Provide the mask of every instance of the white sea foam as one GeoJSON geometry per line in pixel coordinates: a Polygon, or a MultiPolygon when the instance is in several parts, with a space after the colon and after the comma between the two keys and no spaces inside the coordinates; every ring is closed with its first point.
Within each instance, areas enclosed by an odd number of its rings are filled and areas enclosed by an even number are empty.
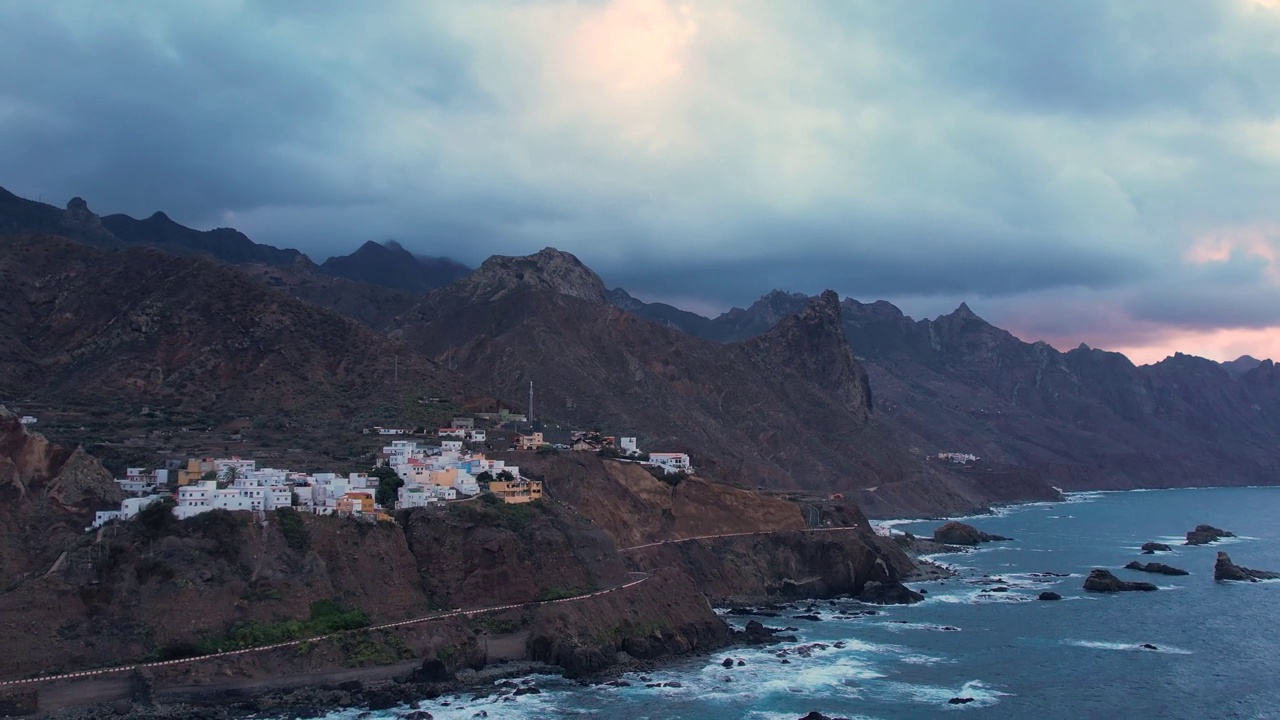
{"type": "Polygon", "coordinates": [[[1154,643],[1146,643],[1155,646],[1155,650],[1142,647],[1143,643],[1127,643],[1104,641],[1078,640],[1071,639],[1062,641],[1064,644],[1084,648],[1118,651],[1133,651],[1185,655],[1191,655],[1191,651],[1180,648],[1154,643]]]}
{"type": "Polygon", "coordinates": [[[1000,698],[1009,696],[1009,694],[992,689],[980,680],[972,680],[963,684],[960,688],[900,683],[885,683],[891,694],[901,699],[935,706],[949,710],[960,710],[990,707],[999,702],[1000,698]],[[948,700],[955,698],[972,698],[973,702],[961,705],[949,705],[948,700]]]}

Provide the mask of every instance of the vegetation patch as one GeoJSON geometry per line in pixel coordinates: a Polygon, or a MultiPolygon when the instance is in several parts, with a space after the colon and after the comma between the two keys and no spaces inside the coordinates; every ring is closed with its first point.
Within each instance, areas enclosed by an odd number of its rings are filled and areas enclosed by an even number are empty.
{"type": "Polygon", "coordinates": [[[292,550],[301,553],[309,552],[311,548],[311,541],[309,533],[301,514],[291,507],[278,508],[274,511],[281,531],[286,541],[287,546],[292,550]]]}
{"type": "Polygon", "coordinates": [[[367,627],[370,621],[366,613],[358,609],[348,610],[331,600],[322,600],[311,603],[309,619],[305,620],[291,620],[266,623],[251,621],[237,624],[223,637],[205,637],[193,645],[198,655],[249,648],[319,636],[367,627]]]}

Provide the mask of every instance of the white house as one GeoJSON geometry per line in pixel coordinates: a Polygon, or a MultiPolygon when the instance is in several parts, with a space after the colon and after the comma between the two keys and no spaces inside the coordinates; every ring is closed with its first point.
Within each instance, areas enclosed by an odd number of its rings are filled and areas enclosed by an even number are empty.
{"type": "Polygon", "coordinates": [[[684,453],[650,453],[650,462],[655,465],[662,467],[668,472],[679,472],[692,473],[691,461],[688,455],[684,453]]]}
{"type": "Polygon", "coordinates": [[[452,438],[460,440],[465,439],[467,430],[463,428],[440,428],[437,433],[438,437],[445,438],[452,438]]]}
{"type": "Polygon", "coordinates": [[[474,429],[467,432],[466,439],[470,442],[486,442],[486,431],[482,429],[474,429]]]}
{"type": "Polygon", "coordinates": [[[37,417],[27,415],[20,418],[20,425],[26,426],[33,425],[37,423],[37,417]]]}
{"type": "Polygon", "coordinates": [[[463,442],[460,440],[445,440],[441,442],[442,452],[449,453],[460,453],[463,448],[463,442]]]}
{"type": "Polygon", "coordinates": [[[101,511],[96,513],[94,522],[88,530],[96,529],[113,520],[128,520],[136,516],[141,510],[150,505],[161,500],[167,496],[160,494],[136,498],[128,498],[123,501],[119,511],[101,511]]]}
{"type": "Polygon", "coordinates": [[[397,508],[403,508],[424,507],[437,502],[456,499],[457,491],[453,488],[434,485],[406,485],[398,489],[397,508]]]}
{"type": "Polygon", "coordinates": [[[630,455],[639,454],[637,438],[633,437],[623,437],[619,439],[619,449],[623,454],[630,455]]]}

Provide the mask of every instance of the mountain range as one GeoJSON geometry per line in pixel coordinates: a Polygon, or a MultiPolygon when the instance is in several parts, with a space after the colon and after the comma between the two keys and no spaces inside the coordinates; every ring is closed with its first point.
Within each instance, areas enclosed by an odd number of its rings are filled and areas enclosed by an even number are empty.
{"type": "Polygon", "coordinates": [[[397,243],[367,243],[355,252],[317,266],[299,252],[258,245],[234,230],[194,231],[158,215],[140,222],[120,215],[99,218],[77,199],[64,210],[0,193],[0,233],[23,234],[0,245],[6,307],[18,310],[0,322],[0,394],[85,403],[163,404],[193,413],[339,419],[367,415],[403,400],[387,393],[386,358],[398,358],[425,394],[449,394],[457,400],[524,397],[533,381],[538,418],[639,436],[653,450],[688,450],[708,477],[753,488],[819,493],[850,492],[872,514],[941,514],[993,503],[1054,497],[1051,485],[1071,489],[1271,483],[1280,473],[1280,373],[1273,362],[1246,357],[1224,364],[1181,354],[1151,366],[1136,367],[1122,355],[1081,346],[1064,354],[1044,343],[1027,343],[983,320],[965,306],[934,320],[913,320],[891,304],[773,291],[752,305],[709,318],[612,289],[574,256],[550,248],[526,257],[492,257],[473,272],[449,260],[416,258],[397,243]],[[941,452],[975,453],[985,459],[977,469],[924,460],[941,452]]]}

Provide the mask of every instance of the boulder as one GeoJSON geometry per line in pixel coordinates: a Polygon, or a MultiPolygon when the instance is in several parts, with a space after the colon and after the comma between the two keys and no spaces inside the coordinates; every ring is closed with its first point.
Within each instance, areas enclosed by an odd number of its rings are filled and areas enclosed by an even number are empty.
{"type": "Polygon", "coordinates": [[[1109,593],[1127,591],[1154,591],[1158,588],[1154,584],[1143,582],[1127,582],[1121,580],[1105,569],[1094,569],[1086,579],[1082,587],[1087,591],[1109,593]]]}
{"type": "Polygon", "coordinates": [[[1169,552],[1173,549],[1169,545],[1161,543],[1151,542],[1146,542],[1141,547],[1143,553],[1153,554],[1155,552],[1169,552]]]}
{"type": "Polygon", "coordinates": [[[1194,530],[1190,531],[1186,534],[1186,540],[1184,544],[1189,546],[1200,545],[1211,543],[1225,537],[1236,537],[1233,533],[1205,524],[1199,524],[1194,530]]]}
{"type": "Polygon", "coordinates": [[[1260,580],[1280,579],[1280,573],[1256,570],[1236,565],[1231,560],[1226,552],[1218,551],[1214,571],[1214,577],[1216,581],[1239,581],[1256,582],[1260,580]]]}
{"type": "Polygon", "coordinates": [[[767,627],[754,619],[747,623],[744,630],[735,632],[733,639],[737,642],[750,645],[775,644],[785,641],[793,642],[797,639],[792,635],[780,635],[783,629],[767,627]]]}
{"type": "Polygon", "coordinates": [[[991,535],[978,530],[972,526],[959,522],[951,521],[934,530],[933,541],[950,545],[958,545],[973,546],[983,542],[1006,541],[1012,539],[997,535],[991,535]]]}
{"type": "Polygon", "coordinates": [[[954,697],[948,700],[948,704],[957,705],[961,705],[970,703],[974,702],[974,698],[968,697],[954,697]]]}
{"type": "Polygon", "coordinates": [[[1039,594],[1038,599],[1042,601],[1054,601],[1061,600],[1062,596],[1055,592],[1050,591],[1046,591],[1039,594]]]}
{"type": "Polygon", "coordinates": [[[442,661],[437,658],[429,658],[423,662],[421,666],[414,672],[414,681],[423,683],[440,682],[447,682],[453,680],[454,676],[452,672],[442,661]]]}
{"type": "Polygon", "coordinates": [[[857,597],[863,602],[882,605],[895,604],[911,604],[920,602],[924,599],[922,595],[913,591],[896,581],[867,581],[857,597]]]}
{"type": "Polygon", "coordinates": [[[1124,566],[1127,569],[1145,572],[1176,576],[1190,575],[1187,571],[1160,563],[1155,562],[1144,564],[1137,561],[1133,561],[1124,566]]]}

